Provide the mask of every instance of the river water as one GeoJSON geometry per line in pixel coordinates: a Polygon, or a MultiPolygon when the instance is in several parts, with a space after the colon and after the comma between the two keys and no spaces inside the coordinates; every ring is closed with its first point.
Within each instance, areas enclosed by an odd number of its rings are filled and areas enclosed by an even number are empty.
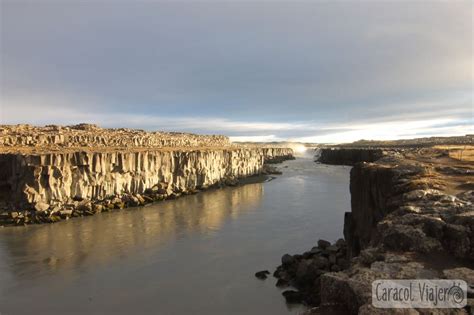
{"type": "Polygon", "coordinates": [[[303,308],[287,306],[272,276],[264,281],[254,278],[255,271],[267,269],[273,272],[284,253],[300,253],[311,248],[320,237],[333,241],[343,236],[343,213],[350,210],[349,179],[349,167],[318,165],[309,158],[299,158],[279,165],[284,174],[272,181],[210,191],[141,208],[130,209],[66,221],[50,225],[0,228],[0,314],[218,314],[298,314],[303,308]]]}

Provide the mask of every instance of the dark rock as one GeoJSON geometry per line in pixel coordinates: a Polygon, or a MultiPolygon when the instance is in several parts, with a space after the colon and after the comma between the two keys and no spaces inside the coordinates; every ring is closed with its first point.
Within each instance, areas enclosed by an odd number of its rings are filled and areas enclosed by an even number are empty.
{"type": "Polygon", "coordinates": [[[277,280],[276,285],[278,287],[287,287],[289,286],[289,282],[286,280],[282,278],[281,278],[277,280]]]}
{"type": "Polygon", "coordinates": [[[332,244],[328,241],[321,239],[319,240],[318,241],[318,247],[322,249],[325,249],[331,245],[332,244]]]}
{"type": "Polygon", "coordinates": [[[276,270],[274,271],[273,276],[277,278],[281,278],[282,276],[282,274],[284,271],[282,267],[283,266],[278,266],[276,270]]]}
{"type": "Polygon", "coordinates": [[[421,229],[410,226],[398,224],[387,227],[389,228],[383,230],[383,242],[389,249],[396,250],[409,250],[414,248],[417,243],[421,239],[425,236],[421,229]]]}
{"type": "Polygon", "coordinates": [[[284,267],[288,267],[294,264],[296,260],[295,259],[294,257],[288,254],[284,254],[286,255],[283,255],[281,260],[282,262],[282,266],[284,267]]]}
{"type": "Polygon", "coordinates": [[[326,258],[321,256],[317,256],[312,259],[312,263],[311,263],[315,268],[320,269],[325,269],[329,267],[329,260],[326,258]]]}
{"type": "Polygon", "coordinates": [[[336,256],[334,253],[331,253],[329,257],[329,262],[331,265],[336,264],[337,257],[336,256]]]}
{"type": "Polygon", "coordinates": [[[310,251],[306,251],[308,252],[304,252],[303,255],[303,259],[308,259],[314,256],[314,255],[315,254],[310,251]]]}
{"type": "Polygon", "coordinates": [[[346,269],[350,267],[350,261],[345,258],[337,258],[336,264],[343,270],[346,269]]]}
{"type": "Polygon", "coordinates": [[[297,304],[302,302],[304,297],[302,293],[298,291],[291,290],[287,290],[283,292],[282,293],[282,294],[285,298],[287,303],[292,304],[297,304]]]}
{"type": "Polygon", "coordinates": [[[260,271],[256,273],[255,272],[255,277],[257,277],[257,278],[262,280],[267,279],[267,275],[268,275],[271,273],[267,270],[262,270],[264,271],[260,271]]]}
{"type": "Polygon", "coordinates": [[[370,248],[362,251],[359,256],[359,261],[364,265],[369,266],[376,261],[380,261],[384,259],[384,258],[383,254],[379,252],[376,248],[370,248]]]}
{"type": "Polygon", "coordinates": [[[323,251],[318,247],[313,247],[310,251],[311,254],[316,255],[321,253],[323,251]]]}
{"type": "Polygon", "coordinates": [[[342,248],[340,247],[345,247],[347,245],[345,240],[341,238],[342,239],[338,239],[335,244],[337,247],[342,248]]]}

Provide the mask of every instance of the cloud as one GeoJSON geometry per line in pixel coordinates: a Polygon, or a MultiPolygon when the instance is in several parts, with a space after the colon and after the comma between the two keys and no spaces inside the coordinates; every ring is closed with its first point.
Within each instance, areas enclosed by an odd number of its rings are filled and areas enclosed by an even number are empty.
{"type": "MultiPolygon", "coordinates": [[[[288,140],[302,142],[334,143],[355,141],[362,139],[372,139],[383,140],[420,137],[434,135],[440,136],[459,135],[474,133],[473,127],[472,110],[469,106],[459,106],[458,110],[452,110],[449,104],[436,103],[430,105],[438,110],[431,112],[427,112],[422,115],[402,114],[387,116],[376,120],[372,118],[347,121],[318,122],[309,120],[278,122],[264,121],[242,121],[219,117],[190,117],[185,116],[177,117],[158,115],[146,115],[138,113],[126,113],[116,112],[104,113],[99,110],[93,111],[83,111],[80,106],[59,108],[45,104],[40,107],[44,110],[40,112],[35,111],[36,106],[26,103],[18,106],[12,106],[8,108],[8,114],[3,115],[2,121],[11,124],[21,123],[54,124],[75,124],[83,122],[95,123],[105,127],[117,128],[124,126],[148,130],[157,130],[191,132],[209,134],[225,134],[231,136],[231,141],[281,141],[288,140]]],[[[400,103],[398,107],[403,109],[405,105],[400,103]]],[[[423,104],[429,108],[429,104],[423,104]]]]}
{"type": "MultiPolygon", "coordinates": [[[[195,2],[125,1],[112,3],[107,1],[38,2],[1,1],[0,51],[0,121],[4,123],[71,123],[82,121],[97,122],[105,126],[194,131],[202,133],[223,133],[237,137],[273,137],[280,139],[316,137],[350,138],[363,126],[376,126],[379,122],[433,121],[440,117],[454,119],[450,124],[462,126],[468,118],[472,124],[473,101],[472,82],[472,1],[426,3],[416,2],[195,2]]],[[[454,128],[434,127],[424,129],[424,133],[454,132],[454,128]]],[[[412,135],[412,129],[404,132],[393,129],[391,138],[412,135]]],[[[379,136],[378,130],[369,128],[374,134],[358,134],[369,137],[379,136]]]]}

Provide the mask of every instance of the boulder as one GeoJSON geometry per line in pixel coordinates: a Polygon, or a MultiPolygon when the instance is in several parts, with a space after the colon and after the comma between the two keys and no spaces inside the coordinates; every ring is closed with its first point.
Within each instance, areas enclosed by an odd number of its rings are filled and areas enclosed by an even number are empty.
{"type": "Polygon", "coordinates": [[[304,296],[301,292],[293,290],[287,290],[283,292],[282,293],[282,294],[285,298],[287,303],[291,304],[295,304],[302,303],[304,296]]]}
{"type": "Polygon", "coordinates": [[[281,260],[283,268],[284,267],[289,267],[293,265],[296,261],[294,257],[288,254],[284,254],[286,255],[283,255],[281,260]]]}
{"type": "Polygon", "coordinates": [[[271,273],[267,270],[262,270],[264,271],[260,271],[255,273],[255,277],[257,277],[257,278],[262,280],[267,279],[267,276],[271,273]]]}
{"type": "Polygon", "coordinates": [[[50,205],[46,203],[42,202],[37,202],[34,206],[35,210],[39,212],[42,212],[48,210],[50,207],[50,205]]]}

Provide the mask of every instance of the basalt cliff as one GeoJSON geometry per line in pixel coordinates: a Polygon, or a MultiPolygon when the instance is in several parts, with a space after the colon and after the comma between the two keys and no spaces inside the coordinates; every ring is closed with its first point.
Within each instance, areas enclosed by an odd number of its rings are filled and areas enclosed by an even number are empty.
{"type": "Polygon", "coordinates": [[[267,163],[293,158],[293,150],[285,148],[234,146],[226,136],[205,136],[181,133],[150,132],[128,129],[103,129],[93,125],[83,124],[68,127],[57,126],[33,127],[28,125],[0,126],[0,225],[54,222],[74,216],[92,215],[99,212],[144,204],[177,197],[184,194],[191,194],[207,188],[225,185],[236,185],[243,178],[268,172],[267,163]]]}
{"type": "Polygon", "coordinates": [[[313,307],[307,314],[474,314],[474,166],[470,152],[472,146],[465,146],[461,155],[446,148],[442,149],[433,147],[402,149],[329,148],[326,156],[331,164],[353,164],[350,177],[351,211],[345,214],[344,237],[333,244],[324,240],[319,240],[315,247],[302,254],[283,256],[281,264],[274,273],[279,287],[290,287],[283,292],[288,303],[304,303],[313,307]],[[378,309],[372,306],[372,281],[377,279],[461,279],[468,283],[467,306],[456,309],[378,309]]]}

